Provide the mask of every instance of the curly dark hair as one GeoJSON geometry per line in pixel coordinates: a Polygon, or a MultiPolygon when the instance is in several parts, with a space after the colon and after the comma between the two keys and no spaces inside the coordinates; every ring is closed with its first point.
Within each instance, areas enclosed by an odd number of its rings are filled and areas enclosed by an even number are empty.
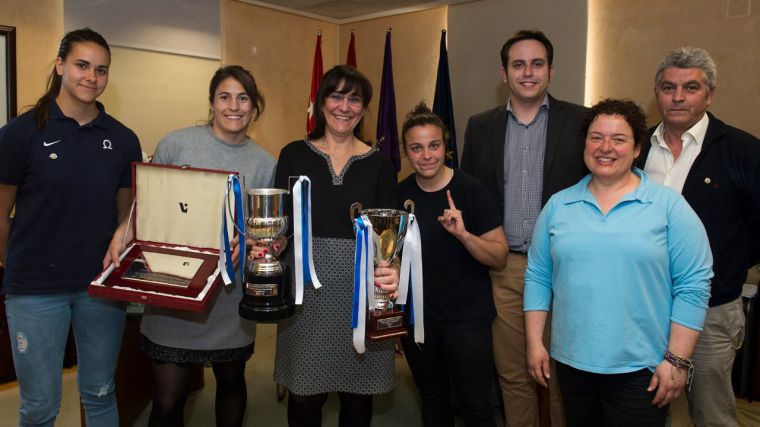
{"type": "Polygon", "coordinates": [[[594,120],[600,115],[612,115],[622,117],[632,129],[634,141],[634,149],[639,149],[647,139],[647,132],[646,117],[644,111],[633,101],[629,99],[612,99],[608,98],[603,100],[592,106],[585,116],[579,137],[583,141],[587,136],[589,127],[594,120]]]}

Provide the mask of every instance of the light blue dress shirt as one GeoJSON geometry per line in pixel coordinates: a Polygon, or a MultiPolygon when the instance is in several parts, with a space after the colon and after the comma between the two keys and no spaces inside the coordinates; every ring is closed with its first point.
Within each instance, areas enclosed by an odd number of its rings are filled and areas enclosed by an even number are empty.
{"type": "Polygon", "coordinates": [[[651,181],[643,171],[634,169],[641,180],[635,191],[626,195],[605,215],[588,189],[591,174],[573,186],[554,195],[541,212],[534,231],[525,278],[524,311],[552,311],[551,356],[558,361],[583,371],[606,374],[634,372],[646,367],[653,371],[662,360],[669,341],[671,321],[690,329],[701,330],[707,307],[712,261],[707,235],[700,220],[682,196],[674,191],[651,181]]]}

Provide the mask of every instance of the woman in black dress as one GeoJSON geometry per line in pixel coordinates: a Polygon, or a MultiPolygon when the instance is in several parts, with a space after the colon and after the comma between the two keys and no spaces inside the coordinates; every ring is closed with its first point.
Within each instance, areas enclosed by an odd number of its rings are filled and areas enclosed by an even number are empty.
{"type": "MultiPolygon", "coordinates": [[[[289,388],[288,419],[290,426],[320,426],[322,409],[329,392],[338,392],[341,400],[340,426],[369,426],[372,412],[372,395],[390,391],[393,387],[394,359],[394,341],[367,342],[365,353],[359,354],[353,349],[351,320],[353,289],[355,240],[349,210],[352,203],[359,202],[366,208],[394,208],[396,201],[396,177],[392,165],[373,146],[362,139],[361,123],[372,94],[370,82],[355,69],[347,66],[336,66],[326,73],[321,82],[314,106],[317,127],[305,139],[291,143],[281,150],[275,174],[275,186],[289,189],[288,180],[291,176],[307,175],[311,180],[312,226],[315,268],[321,287],[305,286],[303,302],[295,315],[279,323],[275,368],[275,381],[289,388]]],[[[394,292],[398,286],[397,268],[381,267],[375,270],[375,286],[394,292]]]]}

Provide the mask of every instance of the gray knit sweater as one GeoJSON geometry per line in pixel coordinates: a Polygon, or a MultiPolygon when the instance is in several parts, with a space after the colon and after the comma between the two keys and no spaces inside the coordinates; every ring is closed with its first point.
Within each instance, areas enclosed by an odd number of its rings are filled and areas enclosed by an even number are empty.
{"type": "MultiPolygon", "coordinates": [[[[212,306],[207,312],[198,313],[148,306],[142,318],[141,333],[157,344],[170,347],[197,350],[213,350],[239,348],[250,344],[254,340],[256,323],[239,317],[238,312],[238,304],[242,296],[239,283],[234,283],[221,289],[212,306]]],[[[235,171],[245,178],[247,188],[263,188],[272,186],[275,161],[272,156],[250,139],[242,144],[229,144],[217,138],[212,132],[210,126],[197,126],[172,131],[159,142],[153,159],[154,163],[177,165],[185,165],[201,168],[235,171]]]]}

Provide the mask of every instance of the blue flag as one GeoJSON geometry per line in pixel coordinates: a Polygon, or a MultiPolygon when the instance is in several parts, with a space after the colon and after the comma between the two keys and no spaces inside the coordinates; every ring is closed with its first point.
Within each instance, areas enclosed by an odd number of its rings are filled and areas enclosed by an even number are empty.
{"type": "Polygon", "coordinates": [[[381,153],[389,159],[397,172],[400,172],[400,159],[398,133],[396,117],[396,110],[395,93],[393,81],[391,43],[391,30],[388,29],[386,37],[380,95],[376,137],[379,144],[381,153]]]}
{"type": "Polygon", "coordinates": [[[446,46],[446,30],[442,30],[437,76],[432,112],[440,117],[447,128],[447,139],[445,165],[454,169],[458,168],[456,137],[450,81],[447,51],[446,46]]]}

